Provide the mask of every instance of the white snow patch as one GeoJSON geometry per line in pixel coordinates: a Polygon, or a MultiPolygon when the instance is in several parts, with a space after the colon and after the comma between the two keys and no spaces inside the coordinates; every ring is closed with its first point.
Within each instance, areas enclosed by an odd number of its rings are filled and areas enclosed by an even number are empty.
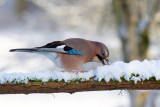
{"type": "Polygon", "coordinates": [[[28,73],[4,73],[0,72],[0,84],[2,84],[8,82],[10,82],[9,83],[14,81],[15,83],[18,82],[26,83],[30,80],[42,80],[42,82],[46,82],[51,79],[60,81],[63,80],[66,82],[68,82],[72,80],[81,79],[81,81],[86,81],[90,79],[91,77],[95,77],[94,79],[98,81],[100,81],[103,79],[107,82],[109,82],[112,78],[112,80],[116,80],[120,82],[121,82],[121,77],[125,77],[123,78],[128,81],[131,80],[133,80],[136,84],[138,80],[139,81],[147,80],[151,77],[155,77],[156,80],[160,80],[160,60],[150,60],[152,61],[144,60],[143,62],[137,61],[139,60],[134,60],[129,63],[125,63],[121,61],[116,62],[108,66],[103,66],[99,67],[95,70],[91,70],[85,73],[70,72],[54,71],[56,72],[48,71],[39,71],[28,73]],[[133,74],[137,75],[139,76],[133,76],[133,74]]]}

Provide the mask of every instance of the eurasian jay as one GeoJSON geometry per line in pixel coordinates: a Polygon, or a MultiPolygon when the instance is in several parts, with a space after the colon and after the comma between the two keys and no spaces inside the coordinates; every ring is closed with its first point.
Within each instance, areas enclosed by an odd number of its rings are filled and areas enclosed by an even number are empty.
{"type": "Polygon", "coordinates": [[[62,41],[56,41],[52,42],[40,47],[30,48],[15,49],[11,49],[10,52],[25,52],[38,53],[44,55],[52,61],[59,67],[64,69],[68,71],[82,71],[77,69],[78,68],[82,65],[88,62],[100,62],[104,65],[110,64],[109,63],[109,52],[107,47],[102,43],[94,41],[87,40],[79,38],[72,38],[62,41]]]}

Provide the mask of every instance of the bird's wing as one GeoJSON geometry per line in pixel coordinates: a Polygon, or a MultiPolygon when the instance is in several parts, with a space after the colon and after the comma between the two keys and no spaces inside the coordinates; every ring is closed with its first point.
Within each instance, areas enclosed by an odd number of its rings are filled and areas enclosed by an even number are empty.
{"type": "Polygon", "coordinates": [[[71,47],[71,46],[66,45],[66,43],[62,41],[54,41],[56,42],[52,42],[45,45],[41,47],[36,47],[36,49],[40,51],[53,52],[62,53],[72,55],[81,55],[85,53],[86,52],[83,52],[71,47]]]}

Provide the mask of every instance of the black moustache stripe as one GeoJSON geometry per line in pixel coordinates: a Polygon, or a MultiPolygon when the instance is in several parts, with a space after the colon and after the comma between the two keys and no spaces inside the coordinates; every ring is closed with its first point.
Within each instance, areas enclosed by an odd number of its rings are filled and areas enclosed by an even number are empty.
{"type": "Polygon", "coordinates": [[[97,56],[100,61],[101,61],[104,66],[105,64],[102,57],[101,56],[97,54],[96,56],[97,56]]]}

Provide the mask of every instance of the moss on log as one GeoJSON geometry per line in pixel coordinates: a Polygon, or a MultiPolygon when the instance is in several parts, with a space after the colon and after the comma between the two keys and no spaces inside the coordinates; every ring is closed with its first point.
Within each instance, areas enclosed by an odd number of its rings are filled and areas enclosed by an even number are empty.
{"type": "Polygon", "coordinates": [[[37,81],[30,81],[26,84],[22,83],[10,83],[0,84],[0,94],[20,94],[41,93],[58,93],[62,92],[71,93],[87,91],[92,91],[109,90],[117,90],[121,89],[138,90],[158,89],[160,89],[160,82],[155,80],[155,78],[149,78],[151,79],[142,82],[142,81],[137,82],[136,84],[132,81],[126,81],[122,79],[122,82],[118,82],[113,80],[110,80],[110,82],[101,81],[99,82],[92,79],[91,79],[88,81],[84,81],[82,82],[77,80],[69,82],[59,81],[61,82],[54,81],[50,81],[45,83],[37,81]]]}

